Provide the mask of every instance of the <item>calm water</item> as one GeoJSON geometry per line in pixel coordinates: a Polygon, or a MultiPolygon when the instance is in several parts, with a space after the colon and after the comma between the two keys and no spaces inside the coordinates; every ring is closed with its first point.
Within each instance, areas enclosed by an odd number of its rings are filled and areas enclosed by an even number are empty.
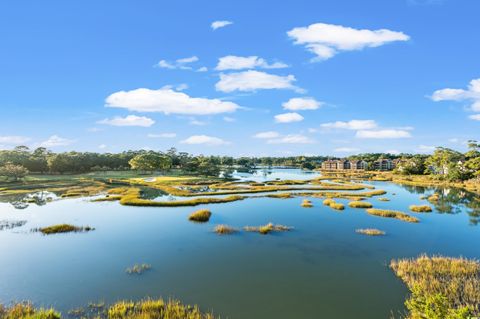
{"type": "MultiPolygon", "coordinates": [[[[444,191],[439,207],[432,214],[416,214],[422,219],[418,225],[366,215],[364,210],[347,208],[341,213],[322,205],[322,200],[313,198],[314,208],[300,208],[301,198],[285,199],[258,198],[224,204],[208,205],[213,214],[209,224],[192,224],[186,218],[192,211],[202,207],[159,208],[149,207],[126,207],[114,202],[93,203],[86,199],[71,199],[55,201],[43,206],[31,205],[24,209],[16,209],[9,203],[0,203],[0,220],[28,220],[27,224],[18,228],[0,231],[0,302],[5,303],[15,300],[31,300],[40,305],[53,306],[63,311],[98,300],[138,299],[148,296],[176,297],[186,303],[197,303],[205,310],[213,310],[224,318],[388,318],[391,312],[402,311],[407,289],[386,266],[392,258],[411,257],[423,253],[480,258],[480,226],[476,226],[480,210],[480,203],[464,192],[444,191]],[[230,236],[219,236],[211,232],[215,224],[224,223],[240,228],[246,225],[261,225],[269,221],[295,227],[295,231],[265,236],[253,233],[241,233],[230,236]],[[59,223],[95,226],[94,232],[48,236],[31,233],[29,229],[59,223]],[[127,275],[124,270],[136,263],[150,263],[153,269],[140,276],[127,275]],[[387,231],[386,237],[369,237],[356,234],[355,228],[375,227],[387,231]]],[[[369,200],[376,207],[408,211],[408,205],[424,203],[419,196],[433,191],[420,188],[407,188],[389,183],[375,182],[377,188],[385,189],[392,202],[381,202],[374,198],[369,200]]],[[[277,171],[276,175],[288,174],[289,178],[300,179],[305,173],[292,171],[277,171]]]]}

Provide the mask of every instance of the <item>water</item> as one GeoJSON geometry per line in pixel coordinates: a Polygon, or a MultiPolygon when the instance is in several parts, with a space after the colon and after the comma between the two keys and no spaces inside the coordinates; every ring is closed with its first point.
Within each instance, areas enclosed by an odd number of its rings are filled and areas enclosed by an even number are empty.
{"type": "MultiPolygon", "coordinates": [[[[224,318],[389,318],[391,312],[404,311],[403,304],[408,291],[387,266],[392,258],[413,257],[423,253],[480,258],[480,229],[476,224],[480,204],[469,194],[455,190],[445,191],[438,209],[429,214],[414,214],[422,220],[418,225],[367,215],[364,210],[347,208],[342,213],[323,206],[321,199],[312,198],[313,208],[300,208],[301,198],[283,199],[255,198],[229,203],[204,206],[168,208],[152,207],[126,207],[114,202],[93,203],[86,199],[69,199],[54,201],[41,206],[31,205],[24,209],[16,209],[9,203],[0,203],[0,220],[28,220],[27,224],[18,228],[0,231],[0,303],[16,300],[31,300],[38,305],[53,306],[63,311],[99,300],[110,302],[120,299],[140,299],[144,297],[174,297],[191,304],[199,304],[203,310],[213,310],[224,318]],[[248,225],[258,225],[272,222],[295,227],[294,231],[263,236],[255,233],[240,233],[229,236],[218,236],[212,232],[214,225],[224,223],[239,228],[248,225]],[[60,223],[94,226],[94,232],[45,236],[29,231],[33,228],[60,223]],[[193,210],[208,207],[213,214],[209,224],[188,223],[187,217],[193,210]],[[139,276],[125,274],[125,269],[136,263],[149,263],[154,268],[139,276]],[[354,229],[374,227],[388,232],[386,237],[370,237],[356,234],[354,229]]],[[[369,200],[375,207],[408,211],[408,205],[427,203],[418,196],[433,193],[430,189],[404,187],[390,183],[374,182],[377,188],[385,189],[390,202],[382,202],[375,198],[369,200]]],[[[337,200],[347,205],[348,200],[337,200]]]]}

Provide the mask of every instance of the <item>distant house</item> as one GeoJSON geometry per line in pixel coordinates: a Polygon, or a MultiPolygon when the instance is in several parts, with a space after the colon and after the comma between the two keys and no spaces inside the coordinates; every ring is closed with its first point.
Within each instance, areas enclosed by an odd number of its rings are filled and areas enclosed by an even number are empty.
{"type": "Polygon", "coordinates": [[[321,166],[322,170],[330,171],[341,170],[365,170],[368,166],[367,162],[363,161],[350,161],[343,159],[339,159],[341,160],[329,160],[322,162],[321,166]]]}
{"type": "Polygon", "coordinates": [[[366,161],[362,160],[353,160],[351,161],[350,162],[350,169],[353,170],[366,170],[368,166],[368,164],[366,161]]]}
{"type": "Polygon", "coordinates": [[[386,171],[393,170],[395,166],[394,167],[394,162],[390,159],[379,159],[374,162],[374,168],[375,170],[386,171]]]}

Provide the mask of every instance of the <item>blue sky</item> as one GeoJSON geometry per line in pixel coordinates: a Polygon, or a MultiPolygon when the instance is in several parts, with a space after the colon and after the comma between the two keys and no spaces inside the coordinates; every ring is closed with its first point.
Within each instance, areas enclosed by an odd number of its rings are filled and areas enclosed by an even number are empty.
{"type": "Polygon", "coordinates": [[[238,1],[15,1],[0,1],[0,107],[1,113],[0,148],[11,148],[15,145],[46,146],[55,151],[73,150],[107,152],[145,148],[163,151],[173,145],[180,150],[195,153],[245,156],[332,155],[341,156],[363,152],[431,152],[434,146],[445,146],[463,150],[467,139],[480,139],[480,79],[479,60],[480,2],[473,0],[420,0],[238,1]]]}

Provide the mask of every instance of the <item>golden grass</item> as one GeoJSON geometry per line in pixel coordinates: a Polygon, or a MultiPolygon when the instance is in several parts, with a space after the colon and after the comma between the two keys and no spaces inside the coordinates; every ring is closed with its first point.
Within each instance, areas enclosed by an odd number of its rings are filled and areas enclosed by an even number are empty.
{"type": "Polygon", "coordinates": [[[337,202],[330,204],[329,207],[336,210],[344,210],[345,208],[344,204],[340,203],[335,203],[337,202]]]}
{"type": "Polygon", "coordinates": [[[313,205],[311,201],[307,199],[304,199],[301,204],[301,206],[305,208],[309,208],[313,207],[313,205]]]}
{"type": "Polygon", "coordinates": [[[328,198],[323,201],[323,205],[327,206],[331,206],[330,205],[335,203],[335,200],[331,198],[328,198]]]}
{"type": "Polygon", "coordinates": [[[152,268],[150,264],[142,263],[144,264],[136,264],[133,266],[126,269],[125,272],[128,274],[141,274],[151,269],[152,268]]]}
{"type": "Polygon", "coordinates": [[[268,234],[272,232],[276,232],[289,231],[293,229],[293,227],[286,226],[282,225],[276,225],[272,223],[268,223],[268,224],[261,226],[246,226],[245,225],[244,230],[248,232],[257,232],[264,235],[268,234]]]}
{"type": "Polygon", "coordinates": [[[390,199],[385,197],[381,197],[376,200],[387,202],[391,200],[390,199]]]}
{"type": "Polygon", "coordinates": [[[399,211],[390,210],[376,209],[371,208],[366,210],[368,214],[381,217],[392,218],[412,223],[418,223],[419,219],[399,211]]]}
{"type": "Polygon", "coordinates": [[[371,208],[374,206],[371,203],[362,201],[352,201],[348,203],[348,206],[354,208],[371,208]]]}
{"type": "Polygon", "coordinates": [[[22,303],[13,304],[12,306],[6,307],[0,304],[0,318],[3,319],[61,319],[61,314],[53,309],[52,308],[48,309],[35,309],[31,303],[26,302],[22,303]]]}
{"type": "Polygon", "coordinates": [[[42,234],[47,235],[55,234],[59,233],[80,232],[86,232],[94,230],[94,228],[88,226],[84,227],[82,227],[66,224],[60,224],[58,225],[54,225],[38,229],[42,234]]]}
{"type": "Polygon", "coordinates": [[[440,199],[440,197],[438,193],[435,193],[433,194],[428,197],[427,196],[427,200],[431,203],[435,203],[439,201],[438,200],[440,199]]]}
{"type": "Polygon", "coordinates": [[[221,224],[220,225],[216,225],[214,229],[214,232],[220,235],[225,235],[232,234],[238,231],[237,229],[227,225],[221,224]]]}
{"type": "Polygon", "coordinates": [[[277,198],[284,199],[291,198],[293,197],[291,193],[280,193],[276,194],[272,194],[266,195],[266,197],[273,198],[277,198]]]}
{"type": "Polygon", "coordinates": [[[207,209],[200,209],[202,210],[198,210],[192,213],[188,218],[190,221],[201,222],[208,222],[211,216],[211,211],[207,209]]]}
{"type": "Polygon", "coordinates": [[[372,236],[382,236],[386,234],[385,232],[377,229],[372,228],[368,228],[366,229],[356,229],[356,233],[372,236]]]}
{"type": "Polygon", "coordinates": [[[425,212],[432,212],[432,207],[428,205],[413,205],[409,206],[409,208],[412,212],[416,212],[420,213],[425,212]]]}
{"type": "Polygon", "coordinates": [[[406,259],[392,260],[390,266],[396,275],[404,281],[411,292],[409,299],[405,303],[409,312],[408,318],[414,319],[421,318],[472,318],[480,316],[480,263],[476,260],[471,260],[463,258],[456,258],[437,256],[430,257],[425,255],[412,259],[406,259]]]}

